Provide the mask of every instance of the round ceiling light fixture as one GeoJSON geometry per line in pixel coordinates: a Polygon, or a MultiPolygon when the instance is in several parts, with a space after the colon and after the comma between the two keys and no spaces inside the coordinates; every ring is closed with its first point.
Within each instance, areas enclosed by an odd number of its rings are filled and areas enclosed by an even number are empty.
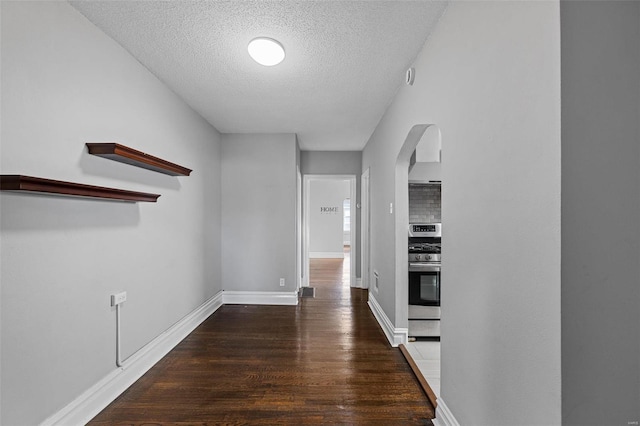
{"type": "Polygon", "coordinates": [[[265,37],[258,37],[250,41],[248,45],[248,51],[250,56],[258,63],[265,66],[273,66],[278,64],[284,60],[285,56],[285,52],[281,43],[273,39],[265,37]]]}

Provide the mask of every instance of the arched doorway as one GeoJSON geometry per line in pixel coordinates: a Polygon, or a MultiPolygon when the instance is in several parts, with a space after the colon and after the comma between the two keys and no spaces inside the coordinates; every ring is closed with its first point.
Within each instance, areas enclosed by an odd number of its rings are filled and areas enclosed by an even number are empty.
{"type": "Polygon", "coordinates": [[[395,279],[396,285],[395,289],[396,315],[395,322],[396,328],[408,329],[408,254],[407,250],[409,219],[409,168],[412,158],[417,155],[416,149],[419,145],[425,144],[424,158],[441,161],[441,132],[436,124],[417,124],[410,129],[396,160],[395,175],[395,251],[396,255],[395,262],[395,279]]]}

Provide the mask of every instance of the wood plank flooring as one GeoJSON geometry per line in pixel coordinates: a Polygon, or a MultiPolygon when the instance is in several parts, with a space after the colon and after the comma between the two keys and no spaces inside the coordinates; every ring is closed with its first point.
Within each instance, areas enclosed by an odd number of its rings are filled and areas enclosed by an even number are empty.
{"type": "Polygon", "coordinates": [[[348,287],[348,259],[311,259],[310,284],[317,289],[315,298],[301,298],[299,306],[260,306],[224,305],[146,374],[88,424],[152,425],[156,424],[223,425],[245,424],[270,425],[340,424],[347,425],[431,425],[434,411],[400,351],[390,347],[367,305],[367,291],[348,287]]]}

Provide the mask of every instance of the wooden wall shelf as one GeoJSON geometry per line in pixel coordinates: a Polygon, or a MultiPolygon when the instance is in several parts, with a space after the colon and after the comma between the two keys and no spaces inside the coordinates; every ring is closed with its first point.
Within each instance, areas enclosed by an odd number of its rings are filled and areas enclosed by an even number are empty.
{"type": "Polygon", "coordinates": [[[160,194],[155,194],[95,186],[69,182],[19,175],[0,175],[0,190],[5,191],[20,191],[38,193],[85,197],[114,200],[132,202],[156,202],[160,194]]]}
{"type": "Polygon", "coordinates": [[[192,170],[176,164],[128,147],[117,143],[86,143],[90,154],[154,171],[173,176],[189,176],[192,170]]]}

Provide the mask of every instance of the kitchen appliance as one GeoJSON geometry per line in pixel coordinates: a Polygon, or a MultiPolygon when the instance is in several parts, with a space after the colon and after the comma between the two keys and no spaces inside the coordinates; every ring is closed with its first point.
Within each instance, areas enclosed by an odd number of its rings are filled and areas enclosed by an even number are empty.
{"type": "MultiPolygon", "coordinates": [[[[434,243],[440,244],[441,238],[441,230],[442,226],[441,223],[433,223],[423,224],[415,223],[409,225],[409,236],[410,238],[409,243],[411,244],[412,241],[411,238],[417,238],[421,237],[432,238],[434,243]]],[[[418,239],[414,241],[419,242],[418,239]]]]}
{"type": "Polygon", "coordinates": [[[408,262],[409,280],[409,337],[423,337],[440,338],[440,293],[441,281],[440,277],[441,265],[441,223],[419,224],[414,223],[409,226],[408,262]]]}

